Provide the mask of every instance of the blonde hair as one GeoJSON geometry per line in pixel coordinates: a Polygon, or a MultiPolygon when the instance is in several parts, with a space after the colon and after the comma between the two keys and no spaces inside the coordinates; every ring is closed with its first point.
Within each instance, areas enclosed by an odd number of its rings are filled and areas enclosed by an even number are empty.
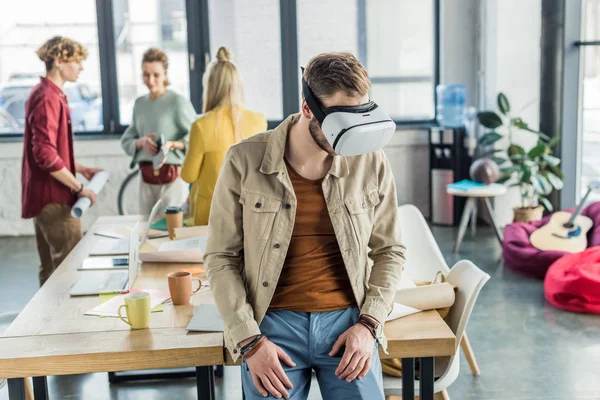
{"type": "MultiPolygon", "coordinates": [[[[142,60],[142,67],[144,63],[158,62],[162,63],[165,70],[165,76],[167,73],[169,64],[168,62],[168,58],[165,52],[160,49],[156,48],[149,48],[144,54],[142,60]]],[[[164,84],[165,87],[170,85],[170,81],[165,77],[164,84]]]]}
{"type": "Polygon", "coordinates": [[[79,62],[86,59],[88,55],[87,49],[80,43],[68,38],[61,36],[55,36],[45,42],[38,49],[36,53],[40,60],[44,62],[47,71],[50,71],[54,65],[55,59],[58,59],[64,62],[70,62],[74,61],[79,62]]]}
{"type": "Polygon", "coordinates": [[[225,47],[220,47],[216,54],[216,60],[209,64],[203,77],[203,112],[206,113],[221,106],[228,105],[231,107],[231,113],[233,124],[235,141],[237,142],[242,139],[239,127],[243,105],[243,83],[238,69],[232,61],[232,54],[231,50],[225,47]]]}

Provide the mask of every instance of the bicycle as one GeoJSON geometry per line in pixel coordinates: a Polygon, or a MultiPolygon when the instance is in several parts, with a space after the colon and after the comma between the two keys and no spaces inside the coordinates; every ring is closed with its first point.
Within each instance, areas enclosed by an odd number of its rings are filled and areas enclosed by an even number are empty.
{"type": "Polygon", "coordinates": [[[136,169],[127,175],[120,187],[117,198],[117,204],[119,215],[134,215],[139,214],[139,202],[138,197],[139,183],[137,180],[140,174],[140,170],[136,169]]]}

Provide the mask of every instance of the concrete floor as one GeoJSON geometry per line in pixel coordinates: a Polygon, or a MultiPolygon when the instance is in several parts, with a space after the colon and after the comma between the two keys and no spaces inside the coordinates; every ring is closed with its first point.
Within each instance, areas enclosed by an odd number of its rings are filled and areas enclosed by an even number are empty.
{"type": "MultiPolygon", "coordinates": [[[[450,266],[462,258],[468,258],[493,277],[482,291],[468,327],[469,337],[482,371],[481,377],[472,377],[463,357],[461,361],[461,374],[449,390],[452,400],[494,400],[498,399],[527,400],[549,399],[554,400],[600,399],[600,382],[597,378],[600,367],[600,318],[593,315],[582,315],[560,311],[547,304],[544,299],[542,282],[520,277],[503,267],[499,245],[490,228],[480,228],[475,240],[467,236],[458,255],[451,254],[456,231],[452,228],[434,227],[433,231],[450,266]]],[[[52,399],[196,399],[194,379],[171,381],[108,385],[107,374],[49,377],[49,390],[52,399]]],[[[0,314],[22,308],[37,289],[37,255],[33,238],[7,238],[0,241],[0,314]]],[[[217,399],[241,399],[238,368],[226,367],[224,379],[217,379],[217,399]]],[[[309,399],[321,399],[315,383],[309,399]]],[[[5,388],[0,391],[0,400],[9,399],[5,388]]],[[[0,317],[0,332],[4,329],[0,317]]]]}

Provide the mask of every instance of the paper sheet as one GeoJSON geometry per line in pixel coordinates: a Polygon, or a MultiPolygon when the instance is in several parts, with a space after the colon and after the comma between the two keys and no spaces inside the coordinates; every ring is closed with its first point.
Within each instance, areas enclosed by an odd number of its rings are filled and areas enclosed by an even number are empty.
{"type": "MultiPolygon", "coordinates": [[[[107,171],[101,171],[96,173],[90,181],[85,187],[93,191],[94,193],[99,194],[110,177],[110,173],[107,171]]],[[[71,211],[71,215],[76,218],[81,218],[91,205],[91,200],[85,197],[80,197],[74,205],[71,211]]]]}
{"type": "MultiPolygon", "coordinates": [[[[125,298],[126,294],[101,294],[99,296],[101,304],[84,313],[84,315],[88,315],[106,317],[118,317],[118,310],[119,306],[125,304],[125,298]]],[[[169,291],[151,290],[140,290],[132,289],[131,292],[146,292],[150,293],[151,299],[151,312],[158,312],[163,311],[162,303],[170,297],[169,291]]]]}
{"type": "Polygon", "coordinates": [[[198,304],[195,308],[194,314],[190,322],[187,327],[187,331],[219,332],[224,331],[224,323],[215,304],[198,304]]]}
{"type": "Polygon", "coordinates": [[[175,236],[178,240],[190,238],[203,236],[207,236],[208,232],[208,226],[189,226],[191,227],[175,228],[175,236]]]}
{"type": "Polygon", "coordinates": [[[159,246],[158,250],[159,252],[166,251],[180,251],[198,249],[205,253],[206,247],[207,236],[201,236],[201,237],[170,241],[164,242],[159,246]]]}
{"type": "Polygon", "coordinates": [[[156,251],[144,251],[140,253],[140,260],[143,262],[156,262],[199,263],[203,263],[203,256],[206,245],[206,237],[196,237],[171,241],[167,239],[152,240],[151,246],[157,249],[156,251]]]}
{"type": "Polygon", "coordinates": [[[397,291],[394,300],[394,304],[391,314],[385,319],[388,321],[396,319],[423,311],[453,306],[455,299],[455,295],[453,287],[448,283],[437,284],[415,287],[406,287],[397,291]]]}

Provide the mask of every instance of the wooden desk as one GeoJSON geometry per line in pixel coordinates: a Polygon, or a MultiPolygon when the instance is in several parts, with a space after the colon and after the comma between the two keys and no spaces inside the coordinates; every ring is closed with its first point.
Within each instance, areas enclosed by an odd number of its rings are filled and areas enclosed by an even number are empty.
{"type": "MultiPolygon", "coordinates": [[[[23,377],[31,376],[43,378],[34,378],[34,391],[42,396],[46,389],[45,376],[84,373],[121,371],[143,369],[186,367],[196,367],[199,393],[206,398],[212,398],[212,365],[223,365],[223,333],[188,333],[185,328],[193,314],[193,306],[176,306],[165,304],[163,312],[151,313],[150,329],[134,331],[117,318],[103,318],[82,315],[100,302],[98,296],[70,297],[69,289],[85,271],[77,271],[97,237],[92,233],[97,227],[116,224],[132,224],[142,217],[104,217],[99,219],[46,283],[35,295],[0,339],[0,377],[13,378],[9,380],[10,398],[22,398],[23,377]]],[[[140,268],[134,287],[141,289],[155,289],[168,290],[167,273],[183,269],[198,275],[203,273],[202,265],[182,264],[154,264],[144,263],[140,268]]],[[[193,304],[214,302],[207,287],[192,298],[193,304]]]]}
{"type": "MultiPolygon", "coordinates": [[[[23,377],[34,376],[34,390],[38,393],[44,393],[46,389],[45,376],[85,373],[196,366],[199,397],[212,398],[212,365],[233,364],[228,352],[223,348],[223,333],[188,333],[185,328],[193,314],[193,306],[164,305],[164,311],[151,314],[150,329],[133,331],[119,319],[88,316],[82,314],[99,303],[98,296],[70,297],[69,290],[83,272],[77,269],[94,243],[93,230],[103,225],[132,224],[141,217],[101,217],[19,315],[0,340],[0,377],[9,378],[11,400],[22,394],[23,377]]],[[[414,359],[421,358],[421,399],[433,398],[433,357],[453,355],[456,347],[455,336],[435,311],[416,314],[387,323],[385,327],[389,354],[380,353],[382,358],[403,358],[405,400],[414,397],[414,359]]],[[[143,263],[134,286],[141,289],[157,289],[168,290],[167,273],[182,269],[198,274],[204,273],[201,264],[155,264],[143,263]]],[[[193,304],[213,303],[209,289],[204,289],[192,298],[193,304]]]]}

